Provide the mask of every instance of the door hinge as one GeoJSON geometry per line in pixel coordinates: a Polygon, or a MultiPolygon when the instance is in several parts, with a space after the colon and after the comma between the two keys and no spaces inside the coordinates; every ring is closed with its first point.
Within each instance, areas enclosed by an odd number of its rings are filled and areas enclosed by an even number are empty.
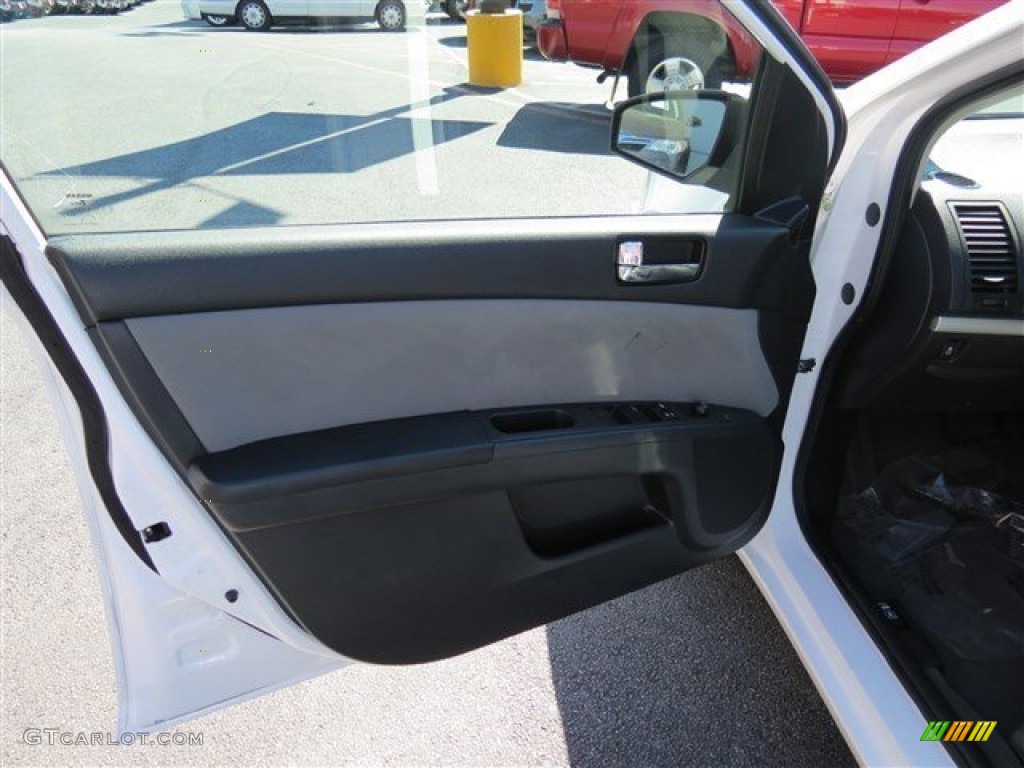
{"type": "Polygon", "coordinates": [[[814,370],[816,363],[816,358],[807,358],[805,359],[801,359],[798,364],[798,373],[808,373],[814,370]]]}

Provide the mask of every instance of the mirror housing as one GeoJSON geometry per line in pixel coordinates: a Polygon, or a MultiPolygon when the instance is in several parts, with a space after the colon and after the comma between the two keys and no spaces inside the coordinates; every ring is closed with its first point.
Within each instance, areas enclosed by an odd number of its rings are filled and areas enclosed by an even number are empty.
{"type": "Polygon", "coordinates": [[[743,98],[724,91],[696,90],[681,90],[646,94],[628,100],[616,106],[613,115],[611,134],[611,150],[624,158],[679,181],[689,180],[705,168],[720,166],[731,151],[736,140],[734,117],[743,98]]]}

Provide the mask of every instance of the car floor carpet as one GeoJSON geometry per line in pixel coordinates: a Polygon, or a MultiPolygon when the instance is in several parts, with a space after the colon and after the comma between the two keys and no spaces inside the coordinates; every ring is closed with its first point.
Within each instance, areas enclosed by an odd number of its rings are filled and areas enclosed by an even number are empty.
{"type": "Polygon", "coordinates": [[[1024,441],[1002,441],[949,450],[937,455],[903,457],[886,466],[866,489],[842,497],[832,530],[832,542],[874,600],[890,602],[936,652],[944,679],[985,718],[1005,723],[1008,734],[1024,723],[1024,441]]]}

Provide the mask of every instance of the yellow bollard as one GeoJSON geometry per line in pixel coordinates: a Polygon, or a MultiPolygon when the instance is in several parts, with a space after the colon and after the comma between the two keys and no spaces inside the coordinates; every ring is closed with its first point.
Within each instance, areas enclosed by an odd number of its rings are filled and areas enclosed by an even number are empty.
{"type": "Polygon", "coordinates": [[[523,53],[523,29],[522,12],[518,10],[506,10],[501,14],[485,14],[475,10],[466,12],[469,82],[477,86],[510,88],[520,85],[522,81],[523,53]]]}

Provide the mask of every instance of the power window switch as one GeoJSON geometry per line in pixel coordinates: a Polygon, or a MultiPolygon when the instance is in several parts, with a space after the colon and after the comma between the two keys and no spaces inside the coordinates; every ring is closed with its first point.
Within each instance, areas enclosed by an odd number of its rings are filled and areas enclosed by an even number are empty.
{"type": "Polygon", "coordinates": [[[658,403],[653,407],[662,421],[675,420],[679,418],[679,415],[674,408],[664,403],[658,403]]]}

